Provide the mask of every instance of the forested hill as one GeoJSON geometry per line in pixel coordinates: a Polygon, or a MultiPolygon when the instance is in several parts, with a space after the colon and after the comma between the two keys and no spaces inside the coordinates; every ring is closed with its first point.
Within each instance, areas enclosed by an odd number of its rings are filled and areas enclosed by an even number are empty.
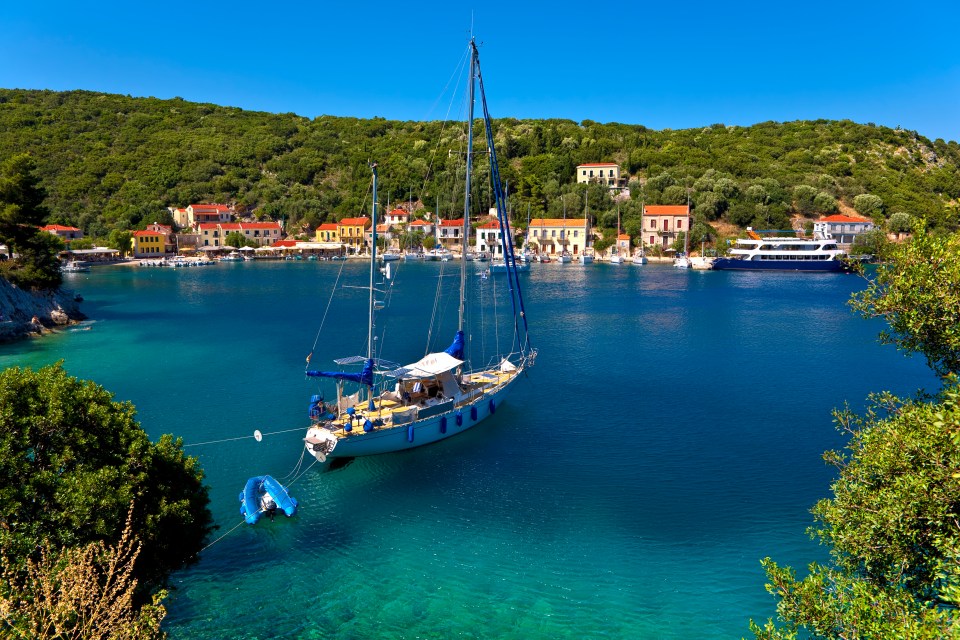
{"type": "MultiPolygon", "coordinates": [[[[134,229],[164,217],[165,207],[202,202],[226,202],[288,223],[288,229],[305,228],[360,212],[369,205],[370,161],[378,162],[383,201],[419,203],[447,218],[461,215],[454,164],[462,164],[463,123],[409,122],[322,116],[312,120],[292,114],[271,114],[172,99],[137,98],[81,91],[0,90],[0,159],[26,151],[35,158],[52,214],[50,222],[77,226],[93,237],[106,237],[111,229],[134,229]]],[[[712,225],[720,221],[763,228],[783,228],[796,213],[811,216],[854,208],[881,221],[898,212],[923,217],[940,227],[958,227],[957,202],[960,197],[960,146],[955,142],[931,141],[915,132],[842,121],[765,122],[748,127],[713,125],[695,129],[653,131],[642,126],[586,121],[500,119],[494,123],[503,179],[509,183],[511,208],[518,219],[540,215],[583,215],[584,186],[575,187],[575,166],[587,162],[617,162],[632,179],[631,200],[619,203],[625,230],[636,234],[640,204],[683,204],[690,198],[699,221],[712,225]]],[[[601,226],[615,226],[618,206],[601,187],[589,191],[589,211],[601,226]]],[[[477,181],[477,213],[489,206],[489,191],[482,178],[477,181]]]]}

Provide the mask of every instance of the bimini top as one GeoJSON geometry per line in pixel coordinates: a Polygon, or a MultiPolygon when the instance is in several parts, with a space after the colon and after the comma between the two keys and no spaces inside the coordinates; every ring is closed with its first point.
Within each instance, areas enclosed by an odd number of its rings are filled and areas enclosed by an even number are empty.
{"type": "Polygon", "coordinates": [[[419,378],[432,377],[454,369],[463,364],[462,360],[456,358],[445,352],[430,353],[416,362],[405,366],[392,372],[390,375],[396,378],[419,378]]]}

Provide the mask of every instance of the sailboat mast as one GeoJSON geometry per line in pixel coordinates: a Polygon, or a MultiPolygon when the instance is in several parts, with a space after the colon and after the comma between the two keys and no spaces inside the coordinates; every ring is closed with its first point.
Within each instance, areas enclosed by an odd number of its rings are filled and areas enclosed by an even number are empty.
{"type": "MultiPolygon", "coordinates": [[[[374,326],[374,314],[375,298],[374,294],[377,240],[376,228],[377,220],[377,186],[378,176],[376,163],[370,163],[373,175],[372,198],[372,234],[369,291],[368,347],[367,354],[368,362],[374,357],[374,338],[373,334],[374,326]]],[[[374,410],[374,398],[372,385],[368,390],[368,410],[374,410]]]]}
{"type": "MultiPolygon", "coordinates": [[[[473,128],[475,93],[475,81],[476,49],[471,40],[471,54],[468,90],[468,137],[466,159],[466,171],[463,228],[463,236],[466,237],[469,226],[472,169],[473,159],[473,128]]],[[[465,323],[466,260],[466,248],[461,254],[461,272],[459,314],[459,329],[463,331],[465,323]]]]}

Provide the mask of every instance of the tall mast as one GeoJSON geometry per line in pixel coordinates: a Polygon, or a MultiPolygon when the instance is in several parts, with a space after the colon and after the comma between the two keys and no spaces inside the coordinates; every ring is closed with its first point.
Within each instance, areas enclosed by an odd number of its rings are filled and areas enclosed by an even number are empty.
{"type": "MultiPolygon", "coordinates": [[[[471,54],[468,90],[468,141],[466,159],[466,173],[464,206],[463,235],[465,239],[469,226],[472,166],[473,162],[473,128],[475,93],[475,69],[477,52],[473,40],[471,40],[471,54]]],[[[459,312],[459,329],[464,330],[466,278],[466,248],[463,249],[461,257],[461,274],[459,312]]]]}
{"type": "MultiPolygon", "coordinates": [[[[375,280],[377,237],[376,232],[377,210],[377,163],[371,163],[371,167],[373,175],[372,198],[372,233],[371,256],[369,287],[369,308],[368,331],[368,346],[367,357],[368,361],[372,360],[374,356],[373,338],[374,320],[374,304],[375,300],[374,291],[375,280]]],[[[368,410],[375,410],[373,387],[371,386],[368,391],[368,410]]]]}

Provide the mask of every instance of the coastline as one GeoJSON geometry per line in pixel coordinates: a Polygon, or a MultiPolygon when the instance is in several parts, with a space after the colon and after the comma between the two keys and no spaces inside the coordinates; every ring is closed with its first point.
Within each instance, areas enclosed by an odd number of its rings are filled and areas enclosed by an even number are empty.
{"type": "Polygon", "coordinates": [[[40,292],[26,291],[0,278],[0,342],[8,342],[49,333],[60,327],[64,327],[78,323],[87,317],[80,311],[78,296],[72,291],[61,288],[54,291],[40,292]]]}

